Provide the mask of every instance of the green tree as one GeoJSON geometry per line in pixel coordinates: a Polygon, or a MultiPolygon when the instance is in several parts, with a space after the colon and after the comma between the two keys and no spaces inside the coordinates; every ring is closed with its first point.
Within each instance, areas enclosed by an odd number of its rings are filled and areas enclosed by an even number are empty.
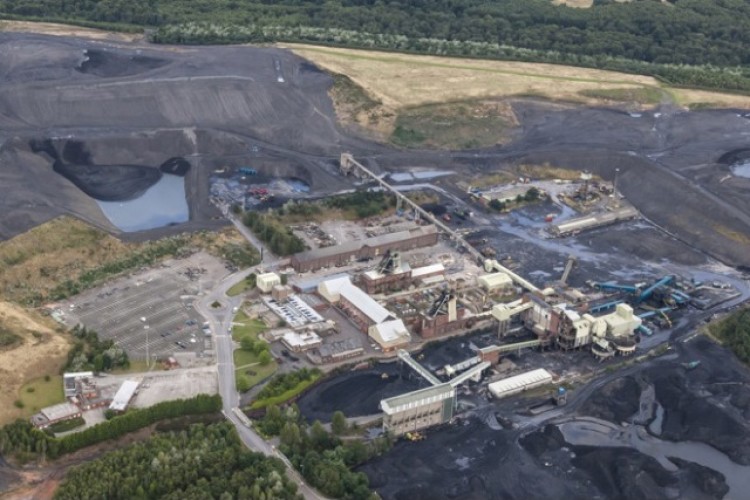
{"type": "Polygon", "coordinates": [[[343,435],[347,431],[348,425],[346,417],[343,412],[339,411],[335,411],[332,416],[331,427],[333,434],[338,436],[343,435]]]}
{"type": "Polygon", "coordinates": [[[265,351],[261,352],[258,358],[259,362],[262,366],[266,366],[272,361],[272,357],[269,352],[268,350],[263,350],[265,351]]]}

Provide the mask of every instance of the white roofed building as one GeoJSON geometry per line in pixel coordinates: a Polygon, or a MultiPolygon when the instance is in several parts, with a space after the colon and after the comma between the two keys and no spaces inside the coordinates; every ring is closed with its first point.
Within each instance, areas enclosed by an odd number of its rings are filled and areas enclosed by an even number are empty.
{"type": "Polygon", "coordinates": [[[397,319],[370,326],[368,330],[368,336],[378,344],[382,348],[385,353],[407,345],[411,341],[411,337],[407,329],[402,320],[397,319]]]}
{"type": "Polygon", "coordinates": [[[139,382],[132,380],[125,380],[116,393],[109,407],[110,410],[121,412],[126,410],[130,402],[134,396],[139,386],[139,382]]]}
{"type": "Polygon", "coordinates": [[[325,281],[319,284],[318,289],[320,295],[330,302],[338,305],[340,309],[344,310],[361,331],[367,332],[370,326],[382,323],[395,317],[386,309],[365,292],[351,283],[350,277],[341,277],[331,280],[325,281]]]}

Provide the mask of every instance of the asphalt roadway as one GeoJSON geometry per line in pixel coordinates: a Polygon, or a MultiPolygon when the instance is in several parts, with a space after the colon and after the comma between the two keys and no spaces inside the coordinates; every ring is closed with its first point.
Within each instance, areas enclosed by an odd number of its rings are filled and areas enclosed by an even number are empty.
{"type": "MultiPolygon", "coordinates": [[[[223,404],[222,413],[235,427],[243,443],[251,450],[281,459],[287,467],[287,475],[298,485],[299,491],[306,499],[321,500],[326,498],[305,483],[304,479],[300,476],[286,457],[272,445],[267,442],[238,416],[240,397],[235,384],[235,368],[233,358],[234,344],[232,339],[231,330],[235,307],[240,307],[243,300],[241,296],[229,297],[226,293],[231,287],[245,279],[248,274],[258,269],[258,265],[232,274],[223,279],[214,289],[207,291],[203,297],[193,305],[195,309],[208,323],[213,333],[217,356],[219,391],[223,404]],[[217,310],[209,305],[218,300],[224,307],[217,310]]],[[[263,262],[259,265],[267,269],[278,263],[279,259],[265,249],[262,245],[242,223],[230,215],[227,215],[239,230],[256,248],[263,249],[263,262]]]]}

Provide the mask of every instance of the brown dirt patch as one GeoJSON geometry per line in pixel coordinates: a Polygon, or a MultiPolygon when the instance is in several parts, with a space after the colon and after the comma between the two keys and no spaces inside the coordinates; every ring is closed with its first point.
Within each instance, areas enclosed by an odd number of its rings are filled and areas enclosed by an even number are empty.
{"type": "Polygon", "coordinates": [[[22,21],[0,21],[0,31],[38,33],[57,36],[71,36],[101,40],[132,42],[144,38],[143,34],[113,32],[102,30],[67,25],[54,23],[22,21]]]}
{"type": "Polygon", "coordinates": [[[13,348],[0,352],[0,425],[1,425],[28,414],[30,410],[16,408],[13,403],[19,398],[19,391],[26,381],[48,375],[56,375],[64,363],[70,346],[70,340],[56,331],[53,323],[47,318],[9,303],[0,301],[0,326],[21,337],[21,342],[13,348]]]}

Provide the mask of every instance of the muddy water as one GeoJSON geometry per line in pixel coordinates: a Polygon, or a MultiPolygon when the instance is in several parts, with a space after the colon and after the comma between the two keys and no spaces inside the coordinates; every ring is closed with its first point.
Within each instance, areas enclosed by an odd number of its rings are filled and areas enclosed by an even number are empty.
{"type": "Polygon", "coordinates": [[[739,177],[750,178],[750,161],[747,161],[737,164],[730,169],[734,175],[739,177]]]}
{"type": "Polygon", "coordinates": [[[164,174],[160,180],[146,191],[143,195],[133,200],[122,202],[112,202],[96,201],[110,222],[124,232],[130,232],[151,229],[189,221],[189,211],[185,193],[185,178],[176,175],[164,174]]]}
{"type": "Polygon", "coordinates": [[[688,441],[674,442],[661,440],[648,434],[644,427],[636,425],[624,427],[602,420],[591,417],[584,417],[559,424],[558,428],[562,433],[566,442],[572,445],[602,447],[630,447],[654,458],[667,470],[676,471],[678,467],[667,458],[674,457],[699,464],[724,474],[729,491],[724,498],[731,499],[748,497],[744,494],[750,490],[750,466],[740,465],[732,461],[723,453],[704,443],[688,441]]]}

